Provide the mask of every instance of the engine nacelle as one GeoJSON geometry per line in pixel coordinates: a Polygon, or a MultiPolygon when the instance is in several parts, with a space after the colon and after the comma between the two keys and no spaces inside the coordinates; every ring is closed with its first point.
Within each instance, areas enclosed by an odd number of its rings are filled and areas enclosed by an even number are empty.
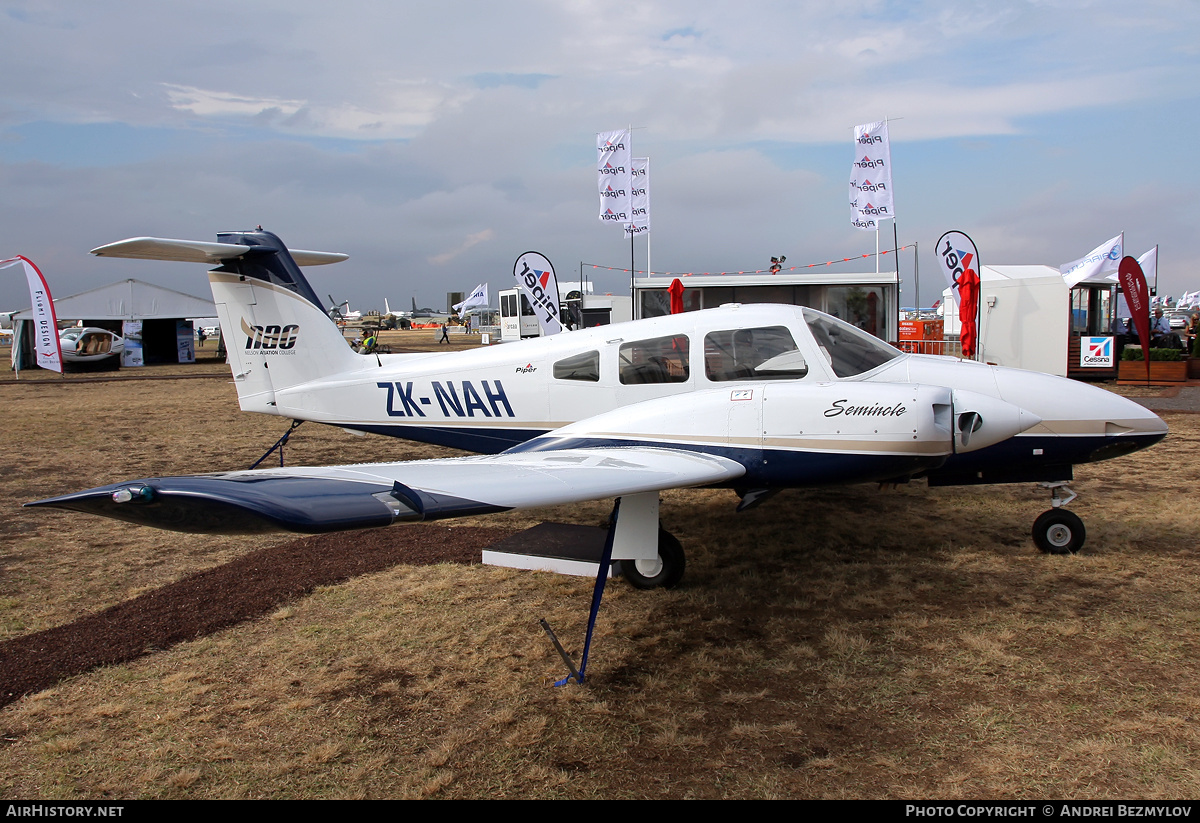
{"type": "Polygon", "coordinates": [[[964,453],[984,448],[1003,441],[1029,429],[1042,422],[1041,418],[1025,409],[994,397],[970,391],[956,389],[952,391],[953,405],[954,453],[964,453]]]}

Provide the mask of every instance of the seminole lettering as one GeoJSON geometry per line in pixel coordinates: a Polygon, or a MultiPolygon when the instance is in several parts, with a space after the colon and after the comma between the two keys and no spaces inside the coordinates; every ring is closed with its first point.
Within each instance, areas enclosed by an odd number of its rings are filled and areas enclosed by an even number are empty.
{"type": "Polygon", "coordinates": [[[849,399],[841,399],[832,403],[830,407],[823,412],[825,417],[849,416],[870,417],[898,417],[907,412],[907,408],[900,402],[892,406],[883,406],[877,403],[870,405],[859,406],[847,405],[849,399]]]}

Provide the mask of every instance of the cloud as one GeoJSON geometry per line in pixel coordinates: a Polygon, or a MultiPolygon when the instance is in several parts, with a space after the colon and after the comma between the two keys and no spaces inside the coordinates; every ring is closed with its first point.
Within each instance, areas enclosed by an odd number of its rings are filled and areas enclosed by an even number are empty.
{"type": "Polygon", "coordinates": [[[256,117],[268,113],[288,115],[294,114],[304,105],[304,101],[254,97],[227,92],[210,91],[186,86],[181,86],[163,83],[171,105],[175,108],[204,117],[256,117]]]}
{"type": "Polygon", "coordinates": [[[489,228],[470,235],[455,249],[428,257],[430,263],[437,265],[442,265],[459,256],[467,250],[481,243],[491,240],[495,237],[495,232],[489,228]]]}
{"type": "MultiPolygon", "coordinates": [[[[812,262],[873,250],[873,240],[848,226],[846,188],[853,125],[891,117],[900,240],[929,244],[948,227],[980,228],[991,260],[1061,263],[1125,227],[1129,244],[1190,248],[1189,221],[1172,217],[1180,197],[1157,200],[1144,192],[1190,191],[1200,182],[1186,160],[1186,137],[1200,129],[1194,79],[1200,69],[1200,5],[1170,0],[1127,6],[1106,2],[898,3],[870,0],[852,8],[812,0],[739,6],[707,0],[653,3],[532,0],[473,5],[466,21],[460,4],[347,0],[335,15],[315,0],[188,0],[55,5],[11,0],[2,17],[8,38],[0,59],[0,209],[0,256],[23,253],[50,260],[48,276],[84,287],[149,270],[86,258],[86,248],[136,234],[210,238],[216,229],[263,224],[298,246],[348,251],[351,261],[315,275],[358,306],[432,287],[419,302],[438,305],[441,291],[469,288],[486,272],[508,272],[517,253],[536,247],[565,269],[583,261],[627,266],[629,244],[596,219],[593,139],[597,131],[633,123],[635,153],[652,157],[653,265],[660,270],[735,270],[755,266],[766,253],[812,262]]],[[[0,305],[26,300],[0,282],[0,305]]],[[[188,277],[164,263],[165,286],[188,277]]]]}

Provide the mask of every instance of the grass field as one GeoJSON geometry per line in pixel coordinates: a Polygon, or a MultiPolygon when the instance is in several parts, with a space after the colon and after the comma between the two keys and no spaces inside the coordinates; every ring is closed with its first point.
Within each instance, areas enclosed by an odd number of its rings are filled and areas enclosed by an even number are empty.
{"type": "MultiPolygon", "coordinates": [[[[1087,522],[1089,542],[1079,556],[1043,557],[1027,535],[1049,496],[1032,485],[956,489],[848,487],[783,493],[757,509],[735,515],[732,491],[683,491],[664,494],[663,521],[688,549],[688,577],[675,591],[640,592],[615,581],[605,598],[586,687],[552,688],[564,668],[536,622],[544,616],[577,654],[586,622],[591,581],[463,564],[394,565],[275,602],[266,615],[179,642],[149,646],[134,660],[85,672],[0,708],[0,794],[27,798],[468,797],[1182,798],[1200,796],[1200,607],[1197,557],[1200,415],[1170,414],[1171,435],[1153,450],[1077,470],[1075,511],[1087,522]]],[[[18,508],[22,502],[126,478],[246,467],[283,433],[287,421],[239,412],[232,386],[221,378],[96,382],[23,373],[21,383],[0,385],[5,448],[0,493],[0,641],[60,626],[206,572],[213,573],[295,539],[176,535],[83,516],[18,508]]],[[[450,451],[310,425],[299,428],[286,455],[289,465],[411,459],[450,451]]],[[[612,501],[467,520],[460,525],[520,529],[545,519],[593,525],[604,520],[612,501]]]]}

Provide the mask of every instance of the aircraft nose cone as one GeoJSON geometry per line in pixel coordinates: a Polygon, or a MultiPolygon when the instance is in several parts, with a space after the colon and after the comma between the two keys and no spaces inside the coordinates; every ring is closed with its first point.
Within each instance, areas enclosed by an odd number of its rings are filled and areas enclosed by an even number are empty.
{"type": "Polygon", "coordinates": [[[1130,399],[1096,386],[1065,378],[1007,369],[995,369],[996,381],[1002,397],[1006,400],[1039,415],[1043,420],[1036,431],[1072,437],[1101,435],[1126,441],[1121,450],[1125,453],[1152,445],[1168,433],[1167,425],[1158,415],[1130,399]]]}

